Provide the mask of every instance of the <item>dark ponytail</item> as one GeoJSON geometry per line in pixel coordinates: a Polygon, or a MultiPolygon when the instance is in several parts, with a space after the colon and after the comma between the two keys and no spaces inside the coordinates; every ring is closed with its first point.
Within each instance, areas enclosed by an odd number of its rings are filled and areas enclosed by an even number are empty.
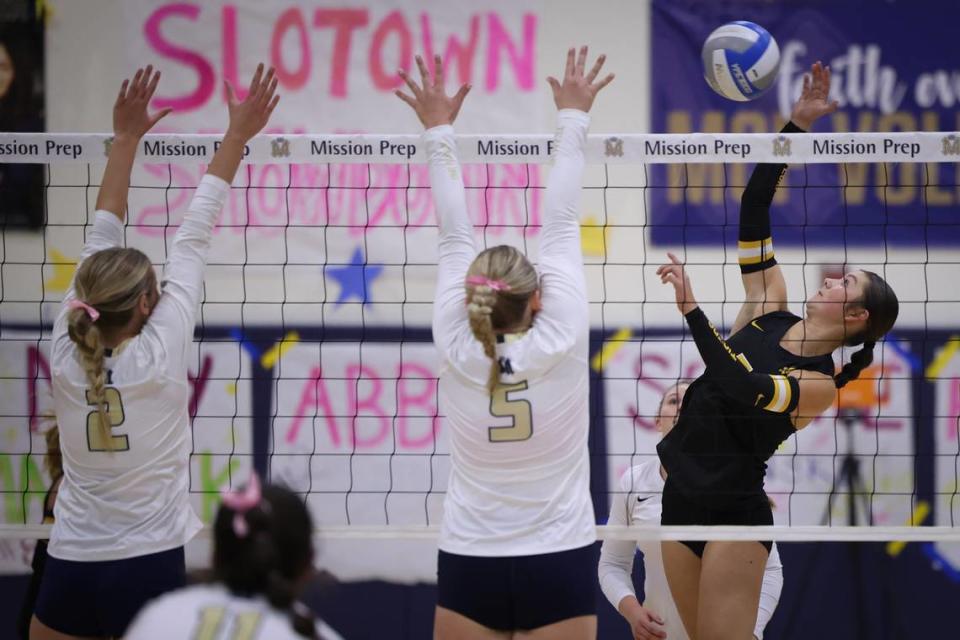
{"type": "Polygon", "coordinates": [[[850,362],[843,366],[841,370],[834,378],[836,388],[841,388],[851,381],[858,378],[861,372],[873,362],[874,350],[877,341],[884,337],[892,328],[898,316],[899,306],[897,296],[887,282],[876,273],[864,270],[867,280],[863,288],[863,297],[861,301],[852,304],[858,304],[868,311],[867,324],[863,330],[845,340],[844,345],[853,346],[862,344],[863,348],[853,354],[850,362]]]}
{"type": "Polygon", "coordinates": [[[843,387],[852,380],[857,379],[862,371],[870,365],[873,361],[875,342],[863,342],[863,348],[854,353],[851,357],[851,361],[842,367],[841,371],[834,377],[835,385],[838,389],[843,387]]]}
{"type": "Polygon", "coordinates": [[[293,492],[279,486],[267,485],[262,488],[262,497],[256,505],[241,512],[222,503],[215,524],[214,576],[234,594],[247,597],[263,594],[273,608],[288,613],[293,628],[299,636],[316,639],[315,623],[312,613],[296,600],[299,581],[310,572],[313,562],[312,521],[305,505],[293,492]],[[238,528],[236,518],[241,518],[246,526],[238,528]]]}

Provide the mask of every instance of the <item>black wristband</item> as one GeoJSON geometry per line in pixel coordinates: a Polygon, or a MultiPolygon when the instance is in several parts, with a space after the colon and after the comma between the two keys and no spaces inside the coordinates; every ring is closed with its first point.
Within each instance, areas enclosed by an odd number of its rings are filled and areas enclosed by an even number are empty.
{"type": "Polygon", "coordinates": [[[787,122],[781,130],[780,133],[806,133],[806,130],[802,129],[791,120],[787,122]]]}

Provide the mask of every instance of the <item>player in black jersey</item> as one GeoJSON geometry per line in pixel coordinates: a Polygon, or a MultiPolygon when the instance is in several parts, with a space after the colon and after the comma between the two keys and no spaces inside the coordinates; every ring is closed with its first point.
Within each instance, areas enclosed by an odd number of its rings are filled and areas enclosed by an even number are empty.
{"type": "MultiPolygon", "coordinates": [[[[657,269],[662,281],[675,287],[676,300],[708,369],[688,388],[676,427],[658,444],[658,453],[668,475],[663,497],[662,525],[773,525],[772,511],[763,489],[766,462],[784,440],[831,406],[839,389],[872,362],[874,344],[891,329],[898,313],[898,300],[889,285],[875,273],[859,270],[838,279],[828,278],[807,303],[803,319],[788,312],[786,284],[774,257],[770,229],[769,208],[786,165],[757,164],[741,200],[739,243],[740,264],[746,296],[727,341],[723,339],[698,306],[681,262],[671,253],[670,262],[657,269]],[[835,377],[832,354],[838,347],[862,345],[835,377]]],[[[689,635],[700,640],[750,637],[755,621],[763,572],[771,542],[713,541],[709,542],[663,542],[663,558],[670,589],[689,635]]],[[[817,118],[835,111],[838,103],[829,100],[830,72],[818,62],[811,69],[784,133],[806,132],[817,118]]]]}

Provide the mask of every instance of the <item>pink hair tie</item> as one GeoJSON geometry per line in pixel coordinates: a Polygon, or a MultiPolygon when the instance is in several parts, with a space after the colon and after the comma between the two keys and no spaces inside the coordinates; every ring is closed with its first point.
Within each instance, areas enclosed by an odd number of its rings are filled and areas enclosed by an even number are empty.
{"type": "Polygon", "coordinates": [[[486,286],[496,291],[508,291],[512,289],[508,284],[500,280],[491,279],[484,276],[471,276],[466,279],[467,284],[478,286],[486,286]]]}
{"type": "Polygon", "coordinates": [[[84,302],[78,299],[71,299],[67,304],[68,309],[75,309],[79,308],[84,310],[93,322],[98,320],[100,314],[96,309],[84,302]]]}
{"type": "Polygon", "coordinates": [[[245,517],[246,513],[260,504],[262,497],[260,482],[256,472],[253,472],[245,488],[241,491],[235,490],[221,492],[222,503],[234,511],[233,526],[234,532],[238,538],[245,538],[249,532],[249,526],[245,517]]]}

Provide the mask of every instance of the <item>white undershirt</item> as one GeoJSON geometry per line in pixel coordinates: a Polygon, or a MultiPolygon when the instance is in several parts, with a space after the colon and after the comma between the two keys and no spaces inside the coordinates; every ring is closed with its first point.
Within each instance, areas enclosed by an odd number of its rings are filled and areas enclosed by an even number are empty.
{"type": "MultiPolygon", "coordinates": [[[[637,548],[642,552],[645,574],[643,606],[664,619],[668,639],[689,640],[670,592],[663,565],[660,541],[605,540],[602,546],[598,569],[599,582],[604,595],[617,611],[624,597],[636,595],[631,575],[637,548]]],[[[665,483],[660,471],[660,460],[655,458],[627,470],[621,477],[619,491],[613,494],[608,524],[625,526],[634,525],[659,525],[661,521],[663,487],[665,483]]],[[[776,544],[774,544],[769,555],[764,573],[757,619],[753,636],[762,640],[764,630],[776,608],[783,585],[782,566],[776,544]]]]}

